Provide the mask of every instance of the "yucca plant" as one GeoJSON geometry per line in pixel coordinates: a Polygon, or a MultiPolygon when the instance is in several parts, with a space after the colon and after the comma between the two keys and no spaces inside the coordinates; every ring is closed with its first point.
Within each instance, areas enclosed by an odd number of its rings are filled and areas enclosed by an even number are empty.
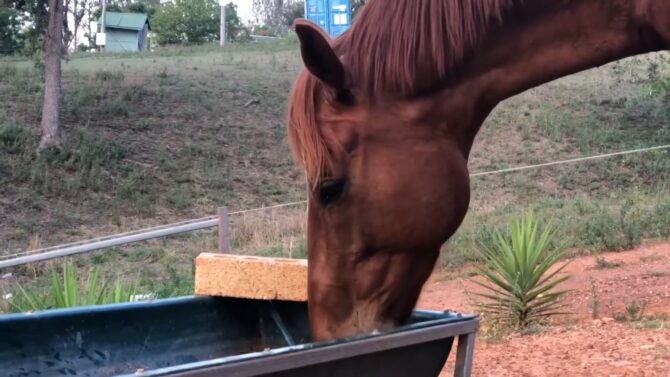
{"type": "Polygon", "coordinates": [[[557,228],[549,224],[541,229],[533,213],[529,211],[519,219],[512,220],[507,233],[496,230],[490,231],[484,242],[479,242],[479,255],[483,262],[477,266],[477,273],[484,278],[484,282],[473,281],[486,289],[485,293],[472,293],[485,301],[477,303],[481,310],[491,316],[497,321],[505,322],[513,326],[522,328],[553,315],[562,314],[561,310],[565,305],[561,305],[560,298],[568,291],[555,289],[559,284],[567,280],[570,276],[556,277],[567,266],[569,261],[554,270],[550,271],[565,254],[563,246],[555,246],[553,241],[557,228]]]}
{"type": "Polygon", "coordinates": [[[17,283],[17,292],[8,303],[16,310],[21,312],[36,311],[54,308],[66,308],[82,306],[129,302],[137,290],[136,282],[127,287],[118,279],[111,287],[107,280],[100,280],[99,268],[97,267],[90,273],[84,282],[80,282],[79,274],[75,268],[68,263],[63,263],[61,276],[54,268],[51,272],[51,281],[50,294],[27,290],[21,285],[17,283]]]}

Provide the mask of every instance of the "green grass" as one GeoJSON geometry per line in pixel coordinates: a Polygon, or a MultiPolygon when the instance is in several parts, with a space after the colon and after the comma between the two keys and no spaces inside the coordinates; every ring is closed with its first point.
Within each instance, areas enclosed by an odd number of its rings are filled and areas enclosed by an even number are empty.
{"type": "Polygon", "coordinates": [[[666,329],[670,328],[670,316],[667,314],[656,314],[658,315],[645,316],[637,321],[631,322],[629,324],[632,328],[641,329],[666,329]]]}
{"type": "MultiPolygon", "coordinates": [[[[586,255],[603,251],[612,251],[623,250],[640,245],[643,239],[665,239],[667,212],[661,210],[667,206],[670,190],[661,186],[656,190],[634,190],[613,192],[607,197],[594,198],[586,195],[559,199],[539,199],[527,206],[540,216],[553,218],[560,226],[557,238],[562,240],[573,253],[586,255]]],[[[517,214],[516,206],[505,206],[489,212],[472,211],[466,217],[462,226],[444,247],[441,263],[446,267],[458,267],[466,263],[474,261],[474,252],[477,243],[481,241],[490,227],[502,224],[510,217],[517,214]]]]}
{"type": "Polygon", "coordinates": [[[13,292],[3,294],[5,302],[0,304],[0,310],[3,306],[7,307],[6,311],[23,312],[30,312],[58,308],[70,308],[74,307],[129,302],[137,290],[137,284],[128,285],[118,278],[113,282],[100,277],[100,267],[95,267],[86,278],[80,275],[76,268],[68,262],[63,262],[60,275],[53,267],[50,276],[50,291],[37,288],[26,288],[20,283],[16,283],[13,292]]]}
{"type": "MultiPolygon", "coordinates": [[[[77,54],[63,64],[63,147],[40,157],[36,155],[42,87],[41,75],[28,60],[0,59],[0,223],[0,253],[52,245],[214,214],[220,205],[236,210],[305,199],[303,175],[290,158],[284,125],[287,94],[302,64],[294,35],[287,40],[226,46],[206,45],[113,55],[77,54]],[[243,106],[251,100],[259,101],[248,107],[243,106]]],[[[666,54],[651,54],[622,61],[555,81],[509,99],[496,108],[483,126],[470,159],[470,171],[475,172],[653,145],[670,143],[670,72],[666,54]]],[[[650,239],[670,239],[670,152],[655,152],[472,179],[472,205],[463,225],[445,247],[441,264],[455,268],[474,260],[476,245],[490,228],[499,226],[528,206],[540,216],[555,218],[560,226],[559,237],[576,253],[590,254],[605,250],[624,250],[650,239]]],[[[216,233],[204,231],[81,256],[81,267],[100,266],[103,272],[112,268],[140,281],[141,292],[154,290],[166,295],[189,292],[193,259],[199,252],[216,250],[216,233]]],[[[236,253],[305,257],[305,207],[293,209],[232,219],[231,244],[236,253]]],[[[10,269],[30,287],[48,286],[48,269],[39,264],[23,269],[10,269]]]]}
{"type": "MultiPolygon", "coordinates": [[[[55,151],[56,160],[35,157],[39,116],[41,81],[29,62],[9,62],[0,69],[0,88],[11,100],[0,103],[0,170],[11,173],[0,177],[4,197],[23,197],[59,217],[63,211],[77,224],[88,227],[100,218],[157,224],[212,213],[220,204],[239,209],[267,204],[267,193],[271,204],[303,199],[302,187],[296,184],[301,172],[293,165],[283,133],[277,133],[277,126],[282,124],[285,98],[298,67],[295,39],[274,44],[230,45],[223,49],[213,46],[161,50],[150,54],[121,54],[110,56],[79,54],[63,64],[63,111],[61,116],[66,141],[62,151],[55,151]],[[248,174],[258,170],[266,184],[260,186],[248,174]],[[261,100],[247,109],[242,106],[252,97],[261,100]]],[[[1,220],[8,226],[0,231],[0,238],[10,251],[25,249],[29,237],[39,234],[46,245],[70,241],[61,226],[53,227],[41,222],[29,232],[17,234],[11,230],[30,215],[29,207],[22,204],[15,208],[3,208],[3,212],[16,214],[1,220]]],[[[99,235],[100,230],[88,229],[90,236],[99,235]]]]}

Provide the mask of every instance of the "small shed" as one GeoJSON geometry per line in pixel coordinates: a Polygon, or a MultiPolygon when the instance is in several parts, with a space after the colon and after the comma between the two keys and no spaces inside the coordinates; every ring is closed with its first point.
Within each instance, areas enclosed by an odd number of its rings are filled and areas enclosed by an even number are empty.
{"type": "MultiPolygon", "coordinates": [[[[105,12],[105,51],[112,52],[122,52],[143,51],[149,49],[148,34],[151,29],[147,14],[137,13],[105,12]]],[[[102,16],[98,20],[98,32],[101,32],[102,16]]]]}

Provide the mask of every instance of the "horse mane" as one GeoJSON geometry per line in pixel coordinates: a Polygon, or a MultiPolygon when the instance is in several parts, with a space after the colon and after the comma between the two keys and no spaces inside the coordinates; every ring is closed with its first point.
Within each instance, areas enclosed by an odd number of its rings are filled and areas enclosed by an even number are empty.
{"type": "MultiPolygon", "coordinates": [[[[503,14],[516,0],[370,0],[362,9],[350,28],[333,42],[333,48],[344,62],[349,80],[357,93],[373,98],[383,94],[390,94],[406,98],[424,93],[443,83],[466,57],[479,43],[494,21],[501,22],[503,14]]],[[[315,77],[304,69],[295,82],[289,101],[288,122],[289,143],[295,159],[304,167],[309,182],[314,185],[332,163],[332,152],[327,148],[330,144],[318,125],[316,114],[320,105],[330,91],[315,77]]]]}

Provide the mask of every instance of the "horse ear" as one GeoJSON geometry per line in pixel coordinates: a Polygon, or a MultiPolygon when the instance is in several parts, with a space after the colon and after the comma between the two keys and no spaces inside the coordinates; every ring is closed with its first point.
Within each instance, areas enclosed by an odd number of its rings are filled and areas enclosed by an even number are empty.
{"type": "Polygon", "coordinates": [[[345,82],[346,78],[344,66],[331,46],[329,37],[322,28],[310,21],[305,19],[297,19],[294,23],[294,28],[300,42],[300,47],[302,59],[305,66],[312,74],[328,85],[339,90],[345,89],[345,82]]]}

